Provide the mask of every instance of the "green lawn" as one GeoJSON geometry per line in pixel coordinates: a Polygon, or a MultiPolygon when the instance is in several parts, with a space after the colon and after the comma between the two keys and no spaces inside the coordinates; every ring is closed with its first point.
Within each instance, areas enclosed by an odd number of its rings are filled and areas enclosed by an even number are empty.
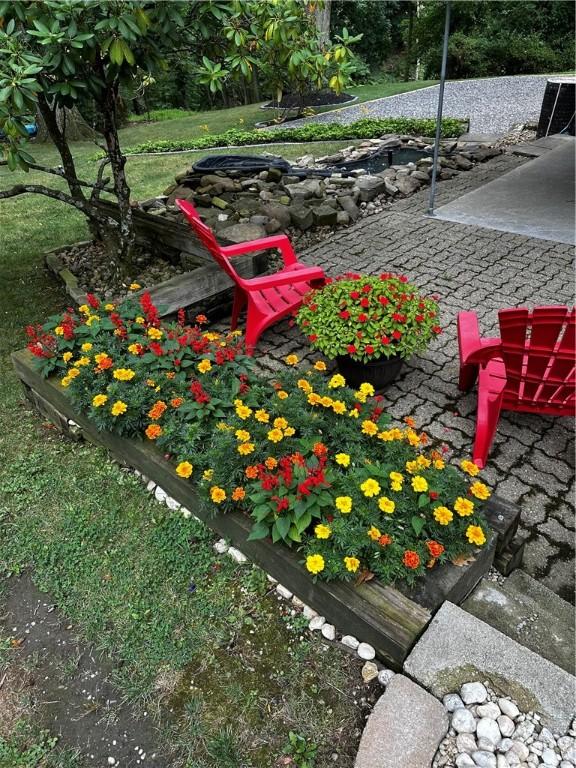
{"type": "MultiPolygon", "coordinates": [[[[318,744],[317,768],[333,765],[331,754],[338,751],[340,768],[351,768],[363,717],[352,690],[360,681],[358,663],[337,649],[327,649],[303,632],[302,621],[285,613],[277,600],[266,595],[268,585],[259,571],[216,556],[211,547],[214,537],[207,529],[155,503],[135,479],[110,462],[104,451],[60,438],[24,401],[8,355],[25,344],[23,325],[38,322],[67,305],[66,296],[42,263],[45,250],[86,237],[84,218],[64,205],[39,196],[28,195],[0,202],[1,313],[0,369],[0,616],[3,590],[10,588],[7,576],[31,569],[36,584],[50,594],[86,642],[93,643],[116,664],[115,677],[122,695],[144,707],[154,704],[164,743],[172,745],[178,754],[169,765],[191,768],[265,768],[282,756],[290,729],[318,744]]],[[[207,152],[182,155],[130,158],[127,173],[136,199],[160,193],[179,171],[207,152]]],[[[65,765],[64,760],[19,762],[13,756],[24,752],[20,736],[0,735],[0,766],[11,765],[65,765]]],[[[79,143],[73,147],[81,176],[94,177],[93,144],[79,143]]],[[[122,140],[132,143],[164,134],[167,123],[124,129],[122,140]]],[[[171,136],[188,136],[199,130],[194,119],[170,121],[171,136]]],[[[32,151],[40,163],[57,163],[57,155],[51,147],[37,146],[32,151]]],[[[5,168],[0,170],[0,188],[24,178],[24,173],[10,174],[5,168]]],[[[275,148],[290,159],[306,152],[306,145],[275,148]]],[[[12,662],[17,651],[8,650],[0,659],[0,672],[12,662]]],[[[211,117],[213,130],[222,130],[224,113],[211,117]]],[[[317,154],[334,151],[338,143],[313,148],[317,154]]],[[[31,171],[26,178],[36,182],[42,175],[31,171]]]]}

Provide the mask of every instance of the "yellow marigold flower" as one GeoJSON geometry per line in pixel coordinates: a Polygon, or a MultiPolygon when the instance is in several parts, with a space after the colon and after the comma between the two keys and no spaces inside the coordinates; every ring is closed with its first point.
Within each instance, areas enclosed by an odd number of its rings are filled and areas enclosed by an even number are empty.
{"type": "Polygon", "coordinates": [[[72,352],[68,351],[62,355],[62,357],[63,361],[67,363],[71,360],[73,356],[72,352]]]}
{"type": "Polygon", "coordinates": [[[88,314],[88,316],[91,312],[91,311],[90,307],[86,304],[84,304],[79,306],[79,312],[81,312],[83,314],[88,314]]]}
{"type": "Polygon", "coordinates": [[[378,482],[372,478],[369,478],[360,485],[360,489],[361,489],[365,496],[370,497],[377,496],[381,490],[380,486],[378,482]]]}
{"type": "Polygon", "coordinates": [[[403,490],[403,486],[401,482],[393,481],[392,480],[391,486],[391,490],[397,492],[399,492],[403,490]]]}
{"type": "Polygon", "coordinates": [[[130,369],[119,368],[113,371],[113,377],[120,381],[130,381],[136,375],[134,371],[130,369]]]}
{"type": "Polygon", "coordinates": [[[252,415],[252,409],[247,406],[241,404],[237,406],[235,410],[238,417],[244,420],[248,418],[252,415]]]}
{"type": "Polygon", "coordinates": [[[98,407],[100,407],[106,403],[108,399],[108,396],[103,394],[98,394],[93,397],[92,401],[92,405],[97,408],[98,407]]]}
{"type": "Polygon", "coordinates": [[[239,429],[235,431],[235,435],[238,440],[244,442],[249,441],[251,436],[249,432],[243,429],[239,429]]]}
{"type": "Polygon", "coordinates": [[[380,539],[381,533],[379,529],[374,526],[371,526],[367,533],[368,537],[373,541],[376,541],[380,539]]]}
{"type": "Polygon", "coordinates": [[[420,443],[420,438],[417,434],[417,433],[412,430],[407,430],[406,433],[406,438],[410,445],[414,446],[414,447],[419,445],[420,443]]]}
{"type": "Polygon", "coordinates": [[[307,401],[309,404],[314,406],[320,404],[322,400],[322,398],[317,394],[313,392],[312,391],[309,395],[308,393],[307,401]]]}
{"type": "Polygon", "coordinates": [[[327,396],[323,396],[321,399],[321,405],[328,408],[332,406],[333,401],[331,397],[327,396]]]}
{"type": "Polygon", "coordinates": [[[198,371],[203,374],[211,370],[212,366],[211,362],[207,359],[203,359],[196,366],[198,371]]]}
{"type": "Polygon", "coordinates": [[[486,537],[482,528],[479,526],[469,525],[466,531],[466,536],[469,542],[477,546],[481,546],[485,544],[486,540],[486,537]]]}
{"type": "Polygon", "coordinates": [[[265,410],[261,409],[260,409],[255,412],[254,416],[257,421],[261,423],[268,423],[270,418],[270,416],[265,410]]]}
{"type": "Polygon", "coordinates": [[[215,332],[208,332],[203,334],[203,338],[204,338],[209,341],[216,341],[220,339],[220,334],[215,332]]]}
{"type": "Polygon", "coordinates": [[[94,358],[97,364],[100,364],[105,360],[109,358],[109,355],[106,353],[99,353],[94,356],[94,358]]]}
{"type": "Polygon", "coordinates": [[[335,505],[338,510],[343,514],[347,514],[351,512],[352,508],[352,498],[349,496],[340,496],[335,498],[335,505]]]}
{"type": "Polygon", "coordinates": [[[141,287],[141,285],[136,282],[134,282],[129,285],[129,290],[132,291],[136,291],[140,289],[141,287]]]}
{"type": "Polygon", "coordinates": [[[374,396],[375,392],[375,390],[372,384],[365,382],[360,385],[359,390],[363,395],[372,396],[374,396]]]}
{"type": "Polygon", "coordinates": [[[314,363],[314,369],[320,372],[322,372],[326,371],[327,367],[325,362],[320,360],[319,360],[314,363]]]}
{"type": "Polygon", "coordinates": [[[443,470],[445,467],[445,462],[441,459],[435,459],[433,463],[434,468],[438,470],[443,470]]]}
{"type": "Polygon", "coordinates": [[[483,482],[477,481],[472,483],[470,487],[470,492],[477,498],[482,500],[486,500],[490,497],[491,493],[487,486],[483,482]]]}
{"type": "Polygon", "coordinates": [[[294,366],[298,364],[299,360],[298,356],[295,354],[289,354],[289,355],[285,357],[285,363],[290,366],[294,366]]]}
{"type": "Polygon", "coordinates": [[[214,503],[219,504],[223,502],[226,498],[226,494],[225,490],[217,486],[213,486],[210,490],[210,495],[211,499],[214,503]]]}
{"type": "Polygon", "coordinates": [[[346,413],[347,409],[345,402],[338,400],[333,400],[332,405],[332,411],[338,415],[342,415],[346,413]]]}
{"type": "Polygon", "coordinates": [[[318,524],[314,529],[315,536],[320,539],[328,539],[331,535],[332,531],[329,527],[323,524],[318,524]]]}
{"type": "Polygon", "coordinates": [[[449,524],[453,519],[453,514],[451,510],[445,506],[439,506],[434,509],[433,514],[434,518],[439,524],[444,526],[449,524]]]}
{"type": "Polygon", "coordinates": [[[358,418],[359,416],[359,412],[355,407],[348,412],[348,416],[354,418],[358,418]]]}
{"type": "Polygon", "coordinates": [[[81,350],[84,352],[88,352],[93,348],[93,344],[89,342],[86,342],[81,345],[81,350]]]}
{"type": "Polygon", "coordinates": [[[290,437],[294,435],[295,433],[295,429],[292,427],[286,427],[288,428],[284,429],[284,436],[286,437],[290,437]]]}
{"type": "Polygon", "coordinates": [[[285,429],[288,427],[288,423],[286,419],[282,417],[279,417],[274,419],[273,426],[276,428],[281,429],[285,429]]]}
{"type": "Polygon", "coordinates": [[[394,440],[394,438],[392,430],[384,430],[378,433],[378,438],[384,441],[389,442],[394,440]]]}
{"type": "Polygon", "coordinates": [[[127,411],[127,407],[128,407],[126,403],[118,399],[113,405],[111,409],[112,415],[116,417],[123,414],[127,411]]]}
{"type": "Polygon", "coordinates": [[[212,469],[207,469],[203,471],[202,478],[207,481],[209,481],[213,478],[214,470],[212,469]]]}
{"type": "Polygon", "coordinates": [[[253,443],[245,442],[240,444],[237,448],[237,452],[241,455],[247,455],[255,451],[255,446],[253,443]]]}
{"type": "Polygon", "coordinates": [[[181,461],[177,466],[175,471],[177,475],[183,478],[187,479],[192,475],[193,469],[193,465],[188,461],[181,461]]]}
{"type": "Polygon", "coordinates": [[[62,378],[60,382],[62,387],[67,388],[70,384],[72,380],[67,376],[66,376],[62,378]]]}
{"type": "Polygon", "coordinates": [[[344,557],[344,562],[345,566],[348,571],[353,573],[357,571],[360,565],[359,559],[355,557],[347,556],[349,557],[344,557]]]}
{"type": "Polygon", "coordinates": [[[364,420],[362,423],[362,433],[371,436],[375,435],[378,431],[378,427],[373,421],[369,420],[364,420]]]}
{"type": "Polygon", "coordinates": [[[334,374],[330,379],[328,383],[328,387],[334,389],[342,387],[346,385],[345,378],[340,374],[334,374]]]}
{"type": "Polygon", "coordinates": [[[402,483],[404,479],[404,476],[400,473],[393,471],[394,472],[390,472],[389,477],[391,481],[396,482],[402,483]]]}
{"type": "Polygon", "coordinates": [[[287,392],[283,390],[279,390],[277,393],[278,398],[282,400],[283,400],[287,399],[289,395],[288,394],[287,392]]]}
{"type": "Polygon", "coordinates": [[[76,361],[75,365],[78,366],[84,366],[89,365],[90,361],[90,358],[86,356],[82,356],[76,361]]]}
{"type": "Polygon", "coordinates": [[[107,311],[112,311],[115,309],[115,305],[112,303],[107,303],[104,305],[104,309],[107,311]]]}
{"type": "Polygon", "coordinates": [[[141,325],[143,325],[145,322],[145,318],[141,316],[137,316],[135,319],[135,323],[141,325]]]}
{"type": "Polygon", "coordinates": [[[155,387],[156,385],[156,384],[155,380],[151,379],[146,379],[146,385],[150,387],[155,387]]]}
{"type": "Polygon", "coordinates": [[[240,399],[238,398],[233,401],[233,405],[236,407],[243,405],[243,401],[240,399]]]}
{"type": "Polygon", "coordinates": [[[70,368],[67,374],[68,378],[73,379],[80,375],[80,371],[77,367],[74,367],[70,368]]]}
{"type": "Polygon", "coordinates": [[[160,340],[163,336],[163,331],[159,329],[154,327],[150,327],[147,331],[147,336],[155,340],[160,340]]]}
{"type": "Polygon", "coordinates": [[[128,346],[128,350],[131,354],[138,355],[140,354],[141,346],[141,345],[137,343],[133,343],[128,346]]]}
{"type": "Polygon", "coordinates": [[[319,554],[313,554],[307,556],[306,561],[306,569],[311,573],[315,575],[319,573],[323,570],[325,566],[325,562],[323,557],[319,554]]]}
{"type": "Polygon", "coordinates": [[[367,397],[368,396],[358,390],[354,392],[355,399],[361,403],[366,403],[367,397]]]}
{"type": "Polygon", "coordinates": [[[395,510],[395,502],[387,497],[383,496],[379,498],[378,503],[379,509],[383,512],[387,514],[392,514],[395,510]]]}
{"type": "Polygon", "coordinates": [[[431,465],[431,460],[426,457],[422,455],[419,455],[416,460],[419,467],[422,468],[429,468],[431,465]]]}
{"type": "Polygon", "coordinates": [[[418,475],[413,477],[411,482],[413,490],[416,492],[426,492],[428,489],[428,483],[424,477],[418,475]]]}
{"type": "Polygon", "coordinates": [[[418,471],[418,466],[417,462],[415,460],[411,461],[407,461],[405,467],[407,472],[411,473],[409,474],[413,474],[418,471]]]}
{"type": "Polygon", "coordinates": [[[86,325],[90,326],[95,322],[99,321],[99,316],[95,315],[90,315],[86,320],[86,325]]]}
{"type": "Polygon", "coordinates": [[[269,441],[276,443],[283,439],[283,434],[280,429],[274,428],[268,432],[267,437],[269,441]]]}
{"type": "Polygon", "coordinates": [[[335,459],[336,463],[344,467],[348,467],[350,464],[351,458],[349,454],[343,453],[339,453],[335,455],[335,459]]]}
{"type": "Polygon", "coordinates": [[[64,329],[62,326],[59,326],[55,327],[54,331],[57,336],[62,336],[64,333],[64,329]]]}
{"type": "Polygon", "coordinates": [[[472,515],[474,508],[474,503],[471,501],[462,497],[458,497],[454,503],[454,509],[461,517],[472,515]]]}
{"type": "Polygon", "coordinates": [[[311,393],[313,391],[313,387],[311,386],[309,382],[304,379],[298,379],[297,384],[298,388],[307,394],[311,393]]]}
{"type": "Polygon", "coordinates": [[[474,477],[478,475],[480,471],[479,467],[473,462],[468,460],[462,460],[460,463],[460,468],[465,472],[471,476],[474,477]]]}

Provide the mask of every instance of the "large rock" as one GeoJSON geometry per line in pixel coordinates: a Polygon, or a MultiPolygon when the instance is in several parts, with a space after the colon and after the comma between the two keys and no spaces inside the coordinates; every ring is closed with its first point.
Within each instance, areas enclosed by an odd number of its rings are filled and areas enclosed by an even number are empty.
{"type": "Polygon", "coordinates": [[[294,199],[306,200],[313,197],[320,198],[323,196],[324,188],[324,183],[316,179],[306,179],[306,180],[286,186],[286,189],[289,195],[294,199]]]}
{"type": "Polygon", "coordinates": [[[444,602],[405,662],[404,670],[438,697],[458,689],[462,684],[471,680],[490,680],[492,686],[498,694],[511,696],[524,711],[535,710],[542,716],[543,723],[556,732],[565,732],[572,721],[576,678],[450,602],[444,602]]]}
{"type": "Polygon", "coordinates": [[[369,202],[385,191],[385,180],[377,176],[365,175],[357,178],[356,182],[356,186],[360,193],[360,198],[361,202],[369,202]]]}
{"type": "Polygon", "coordinates": [[[405,676],[397,674],[391,680],[372,711],[362,736],[354,768],[429,768],[437,748],[448,728],[448,718],[441,703],[405,676]]]}
{"type": "Polygon", "coordinates": [[[419,180],[413,176],[403,175],[398,175],[394,183],[400,194],[406,197],[412,194],[419,189],[421,185],[419,180]]]}
{"type": "Polygon", "coordinates": [[[239,243],[258,239],[266,237],[266,231],[262,225],[253,223],[238,223],[221,230],[221,235],[228,240],[234,243],[239,243]]]}
{"type": "Polygon", "coordinates": [[[261,206],[262,213],[271,219],[275,219],[280,222],[283,229],[289,226],[291,222],[290,212],[287,206],[271,203],[266,205],[261,206]]]}
{"type": "Polygon", "coordinates": [[[349,216],[352,221],[354,221],[359,217],[360,213],[360,209],[356,204],[352,196],[347,195],[343,196],[339,196],[337,199],[340,206],[349,216]]]}
{"type": "Polygon", "coordinates": [[[330,205],[323,203],[323,204],[313,209],[313,216],[315,225],[320,226],[333,226],[337,224],[337,210],[330,205]]]}
{"type": "Polygon", "coordinates": [[[311,209],[303,205],[291,205],[289,209],[292,223],[300,230],[304,231],[310,228],[313,223],[313,214],[311,209]]]}

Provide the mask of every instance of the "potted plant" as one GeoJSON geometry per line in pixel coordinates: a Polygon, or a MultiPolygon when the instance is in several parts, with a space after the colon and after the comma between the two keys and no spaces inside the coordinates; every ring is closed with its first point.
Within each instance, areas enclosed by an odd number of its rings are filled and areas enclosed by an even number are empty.
{"type": "Polygon", "coordinates": [[[404,360],[425,349],[433,337],[442,331],[437,322],[438,306],[434,298],[424,297],[405,276],[386,273],[376,276],[347,273],[308,293],[296,317],[297,324],[306,335],[313,348],[318,350],[330,359],[335,359],[340,372],[351,386],[358,386],[365,381],[371,383],[377,391],[381,391],[398,376],[404,360]]]}

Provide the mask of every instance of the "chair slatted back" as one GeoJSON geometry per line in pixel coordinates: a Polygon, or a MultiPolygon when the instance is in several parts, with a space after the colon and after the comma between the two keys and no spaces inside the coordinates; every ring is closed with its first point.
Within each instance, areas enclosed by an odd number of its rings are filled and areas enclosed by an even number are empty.
{"type": "Polygon", "coordinates": [[[524,308],[499,311],[499,318],[502,356],[506,369],[507,382],[505,392],[506,400],[510,403],[533,406],[541,405],[560,414],[567,414],[573,411],[576,400],[575,388],[576,380],[576,326],[575,309],[562,306],[536,307],[532,312],[524,308]]]}
{"type": "Polygon", "coordinates": [[[223,254],[220,246],[216,239],[212,229],[202,222],[198,212],[194,205],[188,201],[180,199],[176,199],[176,203],[195,232],[199,240],[206,248],[218,264],[235,283],[238,283],[238,275],[230,263],[229,259],[223,254]]]}

